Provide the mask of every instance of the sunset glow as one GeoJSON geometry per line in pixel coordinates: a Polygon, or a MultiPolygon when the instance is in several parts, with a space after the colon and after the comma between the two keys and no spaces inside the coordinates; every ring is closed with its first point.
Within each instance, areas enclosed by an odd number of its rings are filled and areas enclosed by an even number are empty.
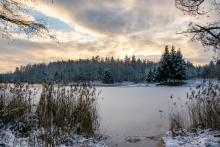
{"type": "Polygon", "coordinates": [[[122,58],[126,55],[130,56],[134,55],[142,59],[157,61],[159,60],[165,45],[173,45],[177,48],[181,48],[184,57],[188,60],[195,64],[207,64],[212,59],[213,53],[204,49],[198,42],[192,42],[189,37],[177,33],[185,29],[190,21],[194,21],[190,17],[183,14],[179,10],[175,8],[174,0],[102,0],[56,0],[52,3],[48,3],[39,4],[34,7],[33,13],[36,18],[34,19],[47,18],[47,24],[51,31],[56,35],[58,42],[50,39],[33,37],[28,39],[24,34],[15,35],[13,41],[2,38],[0,40],[0,59],[1,63],[0,68],[0,73],[12,71],[18,66],[29,64],[53,61],[83,58],[83,59],[98,55],[101,57],[107,57],[122,58]]]}

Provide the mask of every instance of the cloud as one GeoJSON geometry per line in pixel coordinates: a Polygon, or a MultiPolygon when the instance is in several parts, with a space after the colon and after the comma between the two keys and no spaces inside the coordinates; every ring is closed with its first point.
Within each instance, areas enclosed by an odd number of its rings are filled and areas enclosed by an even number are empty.
{"type": "Polygon", "coordinates": [[[8,44],[6,40],[0,38],[0,60],[2,63],[0,66],[0,72],[10,71],[14,69],[15,66],[24,65],[30,63],[48,62],[51,61],[72,58],[89,58],[95,55],[99,55],[104,57],[109,56],[113,56],[121,58],[125,56],[126,54],[130,56],[134,54],[143,59],[148,59],[158,61],[165,45],[174,45],[181,48],[184,56],[189,60],[201,64],[208,63],[212,56],[210,52],[203,52],[203,47],[191,41],[186,37],[176,33],[185,29],[191,19],[175,8],[174,0],[88,0],[57,0],[52,3],[43,3],[36,6],[33,12],[34,16],[38,18],[47,17],[48,25],[56,35],[60,43],[59,44],[53,40],[50,40],[42,38],[31,38],[28,40],[22,35],[17,36],[15,42],[8,44]]]}

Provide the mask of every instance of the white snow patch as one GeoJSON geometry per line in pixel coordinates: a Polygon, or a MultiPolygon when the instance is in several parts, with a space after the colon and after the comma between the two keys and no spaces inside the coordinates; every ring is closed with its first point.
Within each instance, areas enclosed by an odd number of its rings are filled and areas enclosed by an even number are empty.
{"type": "MultiPolygon", "coordinates": [[[[29,143],[29,138],[24,138],[16,137],[13,133],[12,131],[8,130],[0,130],[0,146],[11,147],[27,147],[32,146],[29,143]]],[[[67,145],[63,144],[58,145],[57,147],[78,147],[82,146],[91,147],[107,147],[105,140],[103,140],[99,141],[93,138],[88,138],[88,139],[82,136],[78,135],[74,135],[74,137],[70,138],[66,138],[67,143],[68,142],[71,142],[71,144],[66,143],[68,144],[67,145]]],[[[40,143],[36,143],[35,146],[38,147],[42,147],[45,146],[40,143]]],[[[37,133],[36,131],[35,133],[37,133]]]]}
{"type": "Polygon", "coordinates": [[[164,141],[166,147],[220,147],[220,133],[214,132],[215,131],[205,130],[200,130],[195,133],[187,133],[173,137],[171,132],[169,130],[167,133],[165,137],[163,137],[163,141],[164,141]]]}

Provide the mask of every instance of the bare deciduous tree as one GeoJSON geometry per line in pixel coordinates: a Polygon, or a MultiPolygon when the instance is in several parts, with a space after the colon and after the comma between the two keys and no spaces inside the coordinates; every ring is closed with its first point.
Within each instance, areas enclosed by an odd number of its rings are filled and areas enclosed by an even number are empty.
{"type": "MultiPolygon", "coordinates": [[[[185,12],[190,15],[199,15],[205,17],[205,16],[208,17],[207,14],[212,12],[215,11],[217,15],[216,20],[213,20],[213,22],[207,22],[207,25],[203,25],[192,23],[190,23],[188,29],[183,33],[189,33],[193,34],[193,35],[192,39],[197,40],[201,42],[203,46],[210,47],[215,51],[220,51],[220,20],[218,16],[220,16],[220,0],[175,0],[175,4],[177,8],[185,12]],[[207,8],[208,6],[208,10],[207,8]]],[[[203,20],[204,19],[200,20],[204,23],[205,19],[203,20]]]]}
{"type": "Polygon", "coordinates": [[[44,0],[0,0],[0,33],[1,37],[7,38],[11,38],[12,34],[20,33],[24,33],[29,36],[37,35],[38,36],[42,37],[46,36],[52,38],[54,37],[50,34],[49,30],[46,26],[43,21],[35,20],[35,19],[32,14],[31,16],[31,11],[33,7],[30,6],[30,3],[37,3],[44,0]]]}

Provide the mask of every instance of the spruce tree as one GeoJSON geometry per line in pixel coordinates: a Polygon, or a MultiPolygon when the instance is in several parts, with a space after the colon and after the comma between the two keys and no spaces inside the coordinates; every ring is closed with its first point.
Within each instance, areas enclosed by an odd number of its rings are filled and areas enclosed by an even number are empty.
{"type": "Polygon", "coordinates": [[[104,72],[103,83],[108,84],[113,84],[114,82],[112,72],[111,73],[110,69],[106,69],[104,72]]]}
{"type": "Polygon", "coordinates": [[[173,45],[172,47],[170,53],[167,45],[165,48],[165,50],[162,56],[159,65],[160,63],[158,70],[158,75],[157,77],[158,81],[167,82],[173,82],[183,80],[187,79],[186,78],[186,64],[183,58],[182,54],[180,50],[176,51],[173,45]]]}
{"type": "Polygon", "coordinates": [[[174,80],[175,82],[176,67],[178,63],[177,58],[177,51],[176,53],[175,48],[176,47],[172,46],[170,54],[170,58],[168,59],[171,59],[167,62],[169,62],[168,66],[169,65],[168,69],[169,67],[168,79],[170,80],[174,80]]]}
{"type": "Polygon", "coordinates": [[[173,62],[174,75],[173,79],[176,80],[185,80],[186,78],[186,63],[183,58],[182,54],[180,50],[179,49],[176,53],[175,60],[173,62]]]}
{"type": "Polygon", "coordinates": [[[168,46],[165,46],[165,50],[161,58],[159,63],[157,79],[160,81],[167,81],[169,77],[168,75],[169,71],[169,61],[170,55],[168,46]]]}
{"type": "Polygon", "coordinates": [[[216,65],[216,69],[215,67],[216,73],[216,77],[219,81],[220,79],[220,60],[217,60],[216,65]]]}
{"type": "Polygon", "coordinates": [[[147,75],[146,81],[149,82],[154,82],[154,75],[152,74],[154,74],[151,69],[150,70],[147,75]]]}
{"type": "Polygon", "coordinates": [[[158,81],[157,78],[158,72],[157,74],[157,69],[155,68],[152,70],[151,68],[147,75],[146,80],[148,82],[154,82],[158,81]]]}

